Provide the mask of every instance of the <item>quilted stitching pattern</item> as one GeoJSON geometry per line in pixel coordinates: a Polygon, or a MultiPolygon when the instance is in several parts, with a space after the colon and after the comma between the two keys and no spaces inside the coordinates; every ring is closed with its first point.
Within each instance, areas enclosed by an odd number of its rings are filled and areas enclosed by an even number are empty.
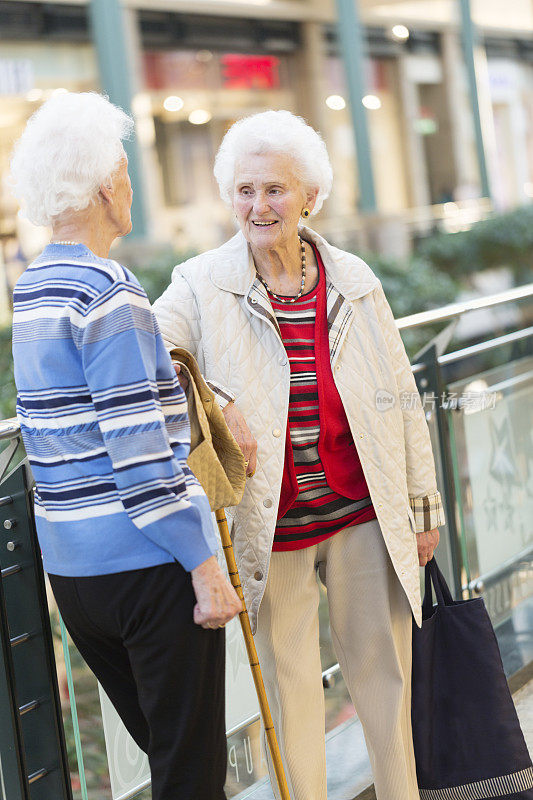
{"type": "MultiPolygon", "coordinates": [[[[290,372],[283,344],[265,312],[272,315],[269,300],[254,282],[255,276],[244,237],[240,233],[224,245],[175,268],[171,284],[154,307],[167,347],[183,346],[194,354],[206,379],[229,388],[258,443],[258,466],[254,478],[248,481],[240,505],[226,510],[253,630],[268,572],[282,478],[288,405],[290,372]]],[[[419,577],[415,530],[419,522],[418,505],[410,500],[431,497],[436,519],[443,521],[427,424],[421,408],[400,409],[400,392],[417,392],[412,371],[391,311],[379,281],[364,261],[332,247],[313,231],[304,228],[303,236],[315,242],[323,258],[329,283],[328,310],[335,309],[329,322],[330,348],[334,378],[347,414],[375,508],[393,564],[408,597],[417,623],[421,622],[419,577]],[[394,401],[383,411],[376,409],[376,392],[383,390],[391,394],[394,401]]]]}

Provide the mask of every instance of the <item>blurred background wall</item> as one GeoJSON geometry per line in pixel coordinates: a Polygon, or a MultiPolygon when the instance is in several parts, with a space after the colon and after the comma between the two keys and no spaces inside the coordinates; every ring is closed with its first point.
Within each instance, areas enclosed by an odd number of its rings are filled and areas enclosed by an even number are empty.
{"type": "Polygon", "coordinates": [[[399,257],[407,255],[420,240],[438,230],[460,232],[493,212],[508,210],[530,202],[533,195],[533,0],[381,0],[141,0],[77,2],[0,2],[0,254],[9,287],[22,267],[48,238],[49,232],[30,225],[22,217],[6,183],[10,151],[30,115],[52,92],[100,90],[134,114],[137,124],[133,171],[135,198],[134,235],[152,248],[165,243],[180,251],[201,250],[216,246],[234,232],[233,216],[220,199],[212,173],[214,154],[225,131],[240,116],[270,108],[286,108],[303,116],[324,135],[336,174],[332,194],[314,225],[337,245],[399,257]],[[355,62],[356,86],[348,79],[355,62]]]}

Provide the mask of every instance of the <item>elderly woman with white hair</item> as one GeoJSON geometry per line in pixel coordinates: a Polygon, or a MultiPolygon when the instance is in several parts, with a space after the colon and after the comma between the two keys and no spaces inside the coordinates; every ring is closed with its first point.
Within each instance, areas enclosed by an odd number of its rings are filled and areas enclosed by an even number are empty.
{"type": "Polygon", "coordinates": [[[132,273],[108,257],[113,240],[130,233],[132,192],[123,140],[133,129],[133,120],[103,97],[92,93],[68,93],[51,99],[33,115],[15,150],[11,168],[15,187],[33,223],[51,226],[51,242],[28,267],[14,290],[13,346],[18,419],[35,480],[35,519],[45,565],[60,612],[76,646],[99,680],[136,743],[149,755],[153,800],[223,800],[227,758],[224,722],[224,632],[219,629],[241,609],[239,598],[219,568],[208,500],[187,466],[190,438],[186,402],[145,293],[132,273]]]}
{"type": "Polygon", "coordinates": [[[273,717],[294,800],[324,800],[326,792],[323,695],[319,641],[317,573],[327,590],[332,639],[342,672],[365,732],[379,800],[418,800],[410,716],[411,622],[421,622],[419,570],[433,555],[443,517],[427,425],[420,404],[405,401],[405,394],[419,399],[410,364],[379,280],[361,259],[334,247],[301,221],[318,211],[331,190],[332,172],[325,145],[317,132],[287,111],[268,111],[240,120],[229,129],[216,157],[215,172],[222,196],[233,208],[241,231],[228,242],[175,268],[171,284],[154,307],[167,347],[179,345],[193,351],[218,397],[227,421],[248,461],[248,483],[241,505],[229,511],[232,536],[273,717]]]}

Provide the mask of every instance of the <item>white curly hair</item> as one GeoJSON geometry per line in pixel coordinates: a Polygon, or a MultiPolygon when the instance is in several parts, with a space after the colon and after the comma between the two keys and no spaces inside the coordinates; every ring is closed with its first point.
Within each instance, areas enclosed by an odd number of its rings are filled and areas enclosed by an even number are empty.
{"type": "Polygon", "coordinates": [[[234,185],[235,162],[243,156],[264,154],[270,152],[287,154],[292,158],[298,176],[306,190],[318,190],[315,206],[312,213],[317,213],[330,192],[333,178],[332,169],[325,143],[319,133],[306,123],[304,119],[284,110],[267,110],[244,118],[234,123],[224,136],[215,159],[214,174],[219,186],[221,197],[227,204],[232,205],[234,185]]]}
{"type": "Polygon", "coordinates": [[[10,182],[14,193],[22,203],[25,215],[36,225],[49,225],[66,210],[80,211],[88,207],[95,197],[99,186],[108,182],[124,155],[122,141],[130,137],[134,126],[133,120],[121,109],[115,106],[104,96],[93,92],[81,93],[66,92],[52,97],[32,115],[14,149],[11,160],[10,182]]]}

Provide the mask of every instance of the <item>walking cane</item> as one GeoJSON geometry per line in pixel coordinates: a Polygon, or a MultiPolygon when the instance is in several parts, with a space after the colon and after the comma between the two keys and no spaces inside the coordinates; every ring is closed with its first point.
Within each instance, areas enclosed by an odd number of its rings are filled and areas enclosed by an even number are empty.
{"type": "Polygon", "coordinates": [[[260,708],[268,744],[277,782],[282,800],[290,800],[289,792],[276,735],[263,681],[261,670],[248,616],[239,575],[224,509],[217,509],[215,514],[225,555],[230,580],[242,603],[242,610],[239,615],[243,634],[260,708]]]}
{"type": "Polygon", "coordinates": [[[188,460],[188,465],[206,492],[211,508],[215,513],[227,564],[230,580],[242,604],[240,621],[275,774],[282,800],[291,800],[259,663],[227,523],[224,507],[235,505],[242,499],[245,483],[245,464],[244,457],[227,426],[222,413],[214,399],[213,391],[206,385],[193,355],[183,348],[174,347],[170,354],[179,365],[188,381],[187,394],[191,432],[191,449],[188,460]]]}

